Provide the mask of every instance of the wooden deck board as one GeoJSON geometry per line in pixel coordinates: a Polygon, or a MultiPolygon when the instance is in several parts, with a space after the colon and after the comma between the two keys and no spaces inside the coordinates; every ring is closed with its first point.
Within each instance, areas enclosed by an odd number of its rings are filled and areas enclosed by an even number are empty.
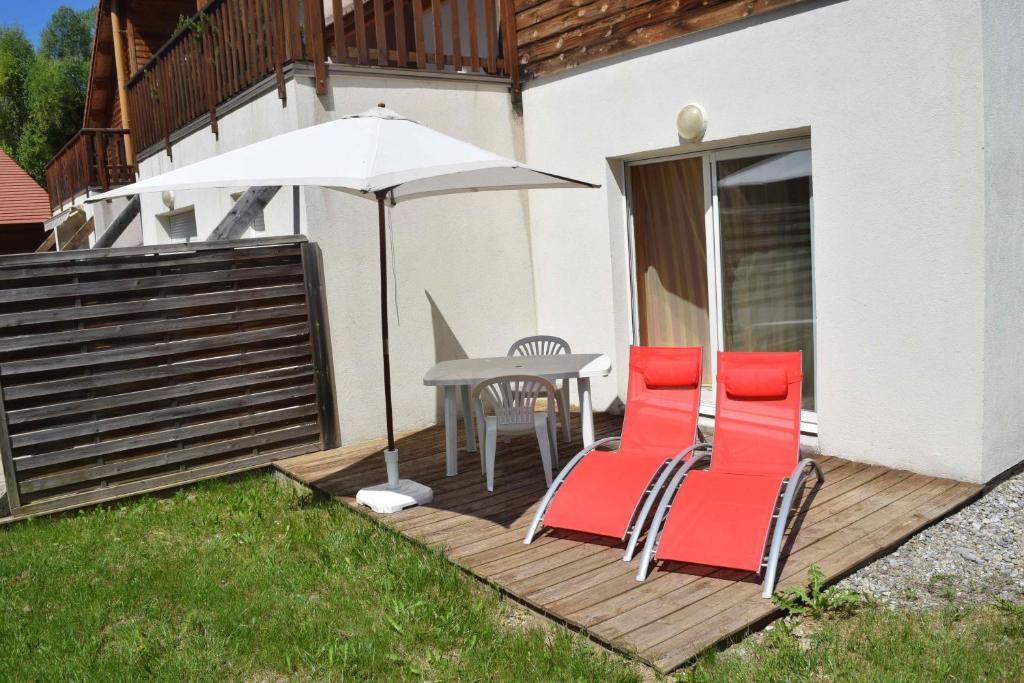
{"type": "MultiPolygon", "coordinates": [[[[521,540],[545,489],[535,441],[525,436],[498,446],[494,493],[486,492],[477,454],[459,450],[459,476],[445,477],[443,429],[434,427],[403,435],[399,439],[402,474],[434,487],[434,503],[386,517],[357,506],[353,497],[360,487],[380,483],[384,476],[382,441],[290,458],[275,464],[279,470],[338,499],[419,542],[443,550],[453,562],[562,623],[582,629],[603,645],[631,654],[667,673],[709,648],[777,614],[772,603],[760,598],[760,584],[752,573],[675,563],[660,563],[645,582],[634,581],[637,562],[622,562],[622,544],[584,534],[546,530],[528,547],[521,540]]],[[[810,565],[818,565],[832,581],[892,549],[915,533],[979,495],[983,487],[822,456],[825,483],[815,489],[807,487],[799,514],[791,524],[779,573],[781,586],[802,582],[810,565]]],[[[622,419],[598,414],[594,430],[599,438],[619,432],[622,419]]],[[[565,463],[582,445],[560,443],[560,457],[565,463]]]]}

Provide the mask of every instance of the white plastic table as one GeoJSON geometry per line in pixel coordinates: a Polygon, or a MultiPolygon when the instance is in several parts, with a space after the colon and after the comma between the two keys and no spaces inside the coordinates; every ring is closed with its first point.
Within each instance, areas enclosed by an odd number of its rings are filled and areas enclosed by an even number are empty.
{"type": "Polygon", "coordinates": [[[468,452],[477,451],[474,422],[470,402],[471,388],[482,381],[504,375],[537,375],[553,381],[576,379],[581,413],[583,444],[594,442],[594,433],[590,378],[607,376],[611,370],[611,361],[605,354],[559,354],[547,356],[527,356],[478,358],[444,361],[431,368],[423,378],[426,386],[443,386],[445,390],[444,408],[447,476],[454,476],[458,474],[457,445],[456,389],[462,387],[462,412],[468,452]]]}

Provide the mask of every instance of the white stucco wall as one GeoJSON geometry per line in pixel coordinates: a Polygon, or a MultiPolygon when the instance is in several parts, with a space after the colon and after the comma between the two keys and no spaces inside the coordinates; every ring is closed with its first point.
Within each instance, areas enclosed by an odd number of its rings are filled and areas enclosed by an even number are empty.
{"type": "MultiPolygon", "coordinates": [[[[516,338],[537,333],[525,192],[496,192],[416,200],[392,209],[394,228],[389,263],[392,379],[396,429],[403,430],[434,424],[441,418],[440,392],[422,385],[423,374],[439,360],[475,355],[502,355],[516,338]]],[[[436,129],[503,155],[523,157],[522,130],[505,85],[464,79],[441,79],[398,75],[368,76],[348,73],[332,75],[328,94],[318,98],[310,78],[298,77],[288,81],[288,102],[284,107],[274,91],[220,118],[219,140],[206,128],[173,145],[173,162],[161,151],[140,163],[143,178],[284,132],[371,108],[380,103],[436,129]]],[[[344,443],[381,437],[385,431],[380,336],[377,212],[375,202],[327,190],[304,188],[301,203],[301,231],[322,249],[340,429],[344,443]]],[[[199,239],[205,238],[233,205],[229,194],[243,189],[176,192],[175,208],[195,205],[199,239]]],[[[267,234],[292,234],[292,190],[284,187],[265,209],[267,234]]],[[[146,244],[167,241],[155,215],[167,211],[157,194],[142,198],[146,244]]],[[[342,150],[322,150],[324,154],[345,154],[342,150]]]]}
{"type": "MultiPolygon", "coordinates": [[[[221,117],[218,122],[219,135],[215,136],[208,126],[175,143],[170,158],[161,150],[139,162],[139,177],[143,179],[295,129],[298,120],[301,103],[296,101],[296,81],[287,81],[286,86],[287,102],[283,103],[274,90],[263,94],[260,98],[221,117]]],[[[233,206],[231,194],[244,191],[244,187],[210,190],[178,191],[174,193],[174,211],[194,206],[197,228],[197,240],[204,240],[233,206]]],[[[145,244],[163,244],[171,241],[157,216],[170,211],[159,194],[144,194],[141,199],[141,213],[143,220],[143,238],[145,244]]],[[[264,210],[267,235],[291,234],[293,229],[291,188],[282,188],[264,210]]]]}
{"type": "MultiPolygon", "coordinates": [[[[990,469],[982,464],[985,297],[985,171],[982,81],[981,18],[978,3],[955,0],[851,0],[833,3],[811,3],[530,83],[523,94],[527,161],[604,183],[602,190],[534,192],[529,201],[539,330],[565,336],[576,349],[614,353],[617,367],[624,368],[631,330],[622,160],[802,133],[812,137],[818,413],[820,450],[853,459],[979,482],[990,469]],[[677,111],[690,101],[703,104],[711,120],[702,146],[682,146],[673,126],[677,111]]],[[[624,395],[626,375],[622,372],[595,384],[595,402],[601,407],[624,395]]]]}
{"type": "MultiPolygon", "coordinates": [[[[390,295],[391,366],[397,429],[434,424],[440,420],[440,391],[422,386],[423,373],[440,360],[469,356],[503,355],[516,338],[537,333],[525,192],[512,191],[456,195],[412,201],[393,208],[390,295]]],[[[377,210],[374,202],[329,190],[307,189],[309,238],[321,245],[326,263],[325,274],[341,428],[344,440],[356,441],[383,435],[382,364],[379,337],[379,284],[377,210]]],[[[380,102],[435,129],[503,155],[522,157],[521,127],[505,87],[472,82],[410,78],[347,76],[332,79],[329,94],[318,99],[307,80],[308,94],[299,96],[305,104],[303,126],[319,123],[344,113],[364,111],[380,102]]]]}
{"type": "Polygon", "coordinates": [[[984,89],[986,257],[984,438],[983,475],[986,479],[995,476],[1024,458],[1024,421],[1020,415],[1024,402],[1024,316],[1021,312],[1024,299],[1024,7],[1016,0],[985,0],[982,4],[984,89]]]}

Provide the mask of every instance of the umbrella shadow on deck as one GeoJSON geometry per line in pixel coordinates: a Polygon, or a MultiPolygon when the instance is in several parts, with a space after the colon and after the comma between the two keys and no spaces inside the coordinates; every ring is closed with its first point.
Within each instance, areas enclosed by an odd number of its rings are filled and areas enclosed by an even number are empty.
{"type": "MultiPolygon", "coordinates": [[[[495,464],[494,492],[487,490],[478,452],[468,452],[461,421],[458,430],[458,475],[446,477],[444,428],[438,425],[402,435],[395,441],[401,456],[401,477],[413,479],[432,487],[435,499],[430,504],[384,517],[388,521],[403,526],[414,517],[437,524],[456,525],[462,521],[481,520],[505,529],[522,526],[524,535],[531,516],[547,489],[536,436],[518,435],[498,443],[495,464]]],[[[385,479],[382,444],[375,446],[343,448],[337,458],[337,465],[309,483],[334,496],[351,500],[360,488],[382,483],[385,479]]],[[[581,448],[579,416],[572,415],[573,443],[558,442],[561,463],[565,463],[581,448]]],[[[598,436],[617,433],[622,418],[602,414],[596,416],[595,427],[598,436]]]]}

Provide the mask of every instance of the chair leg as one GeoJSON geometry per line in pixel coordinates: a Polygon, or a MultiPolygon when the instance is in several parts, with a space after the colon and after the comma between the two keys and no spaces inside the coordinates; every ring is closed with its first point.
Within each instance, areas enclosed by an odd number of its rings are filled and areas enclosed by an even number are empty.
{"type": "Polygon", "coordinates": [[[548,411],[547,432],[551,450],[551,454],[555,469],[552,471],[558,471],[560,467],[558,452],[558,443],[556,421],[554,412],[548,411]]]}
{"type": "Polygon", "coordinates": [[[476,434],[478,441],[478,449],[480,456],[480,461],[482,473],[485,474],[485,457],[484,453],[485,449],[485,414],[481,403],[479,401],[476,412],[477,418],[477,423],[476,434]]]}
{"type": "Polygon", "coordinates": [[[485,473],[487,490],[493,493],[497,432],[497,424],[495,418],[490,416],[485,419],[485,473]]]}
{"type": "Polygon", "coordinates": [[[570,402],[569,379],[564,379],[559,389],[559,403],[558,407],[559,415],[562,423],[564,440],[571,443],[570,416],[570,402]]]}
{"type": "Polygon", "coordinates": [[[550,487],[552,482],[552,454],[551,450],[552,438],[547,417],[545,414],[537,413],[534,420],[536,433],[547,486],[550,487]]]}

